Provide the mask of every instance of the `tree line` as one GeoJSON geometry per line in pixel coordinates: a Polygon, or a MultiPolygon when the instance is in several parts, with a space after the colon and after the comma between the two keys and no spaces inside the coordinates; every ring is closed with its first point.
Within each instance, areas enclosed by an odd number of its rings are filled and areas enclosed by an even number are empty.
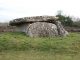
{"type": "Polygon", "coordinates": [[[76,27],[80,28],[80,18],[71,17],[71,16],[62,15],[62,11],[60,11],[62,10],[58,11],[56,17],[58,17],[58,19],[62,24],[63,25],[65,26],[76,27]]]}

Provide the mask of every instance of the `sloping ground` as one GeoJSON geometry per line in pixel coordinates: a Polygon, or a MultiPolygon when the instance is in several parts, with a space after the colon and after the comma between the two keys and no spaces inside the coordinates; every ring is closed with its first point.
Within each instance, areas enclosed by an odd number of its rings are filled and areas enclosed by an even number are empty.
{"type": "Polygon", "coordinates": [[[69,36],[63,38],[59,37],[55,38],[35,38],[25,37],[27,36],[23,33],[19,32],[4,32],[6,33],[1,33],[0,36],[0,60],[80,60],[80,34],[73,33],[69,33],[69,36]]]}

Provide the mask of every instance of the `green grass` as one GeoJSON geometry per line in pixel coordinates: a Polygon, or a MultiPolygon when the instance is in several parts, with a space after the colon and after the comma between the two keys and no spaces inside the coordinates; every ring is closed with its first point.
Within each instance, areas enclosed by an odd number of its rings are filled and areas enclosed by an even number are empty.
{"type": "Polygon", "coordinates": [[[0,60],[80,60],[80,34],[73,33],[69,33],[69,36],[65,37],[48,38],[47,37],[43,38],[33,38],[27,37],[24,33],[20,32],[7,32],[3,33],[0,33],[0,60]]]}

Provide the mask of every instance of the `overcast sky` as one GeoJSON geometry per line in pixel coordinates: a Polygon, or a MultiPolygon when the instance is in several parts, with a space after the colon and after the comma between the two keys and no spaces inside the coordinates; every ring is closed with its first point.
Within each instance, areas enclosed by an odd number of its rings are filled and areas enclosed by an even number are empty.
{"type": "Polygon", "coordinates": [[[31,16],[35,16],[39,15],[37,16],[44,15],[56,15],[56,14],[58,10],[62,10],[63,12],[63,14],[69,15],[77,17],[80,17],[80,0],[0,0],[0,22],[8,22],[13,19],[22,17],[31,16]]]}

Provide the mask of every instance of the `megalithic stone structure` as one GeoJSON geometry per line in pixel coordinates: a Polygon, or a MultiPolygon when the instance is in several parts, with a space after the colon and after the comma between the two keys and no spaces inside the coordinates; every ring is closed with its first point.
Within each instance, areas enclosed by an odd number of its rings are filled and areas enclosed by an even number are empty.
{"type": "Polygon", "coordinates": [[[18,31],[25,32],[27,36],[32,37],[59,37],[57,36],[65,37],[69,34],[68,33],[63,27],[64,26],[62,26],[60,21],[58,21],[58,18],[53,16],[37,16],[33,17],[28,17],[18,18],[10,21],[9,24],[12,26],[17,26],[16,31],[18,31]]]}

